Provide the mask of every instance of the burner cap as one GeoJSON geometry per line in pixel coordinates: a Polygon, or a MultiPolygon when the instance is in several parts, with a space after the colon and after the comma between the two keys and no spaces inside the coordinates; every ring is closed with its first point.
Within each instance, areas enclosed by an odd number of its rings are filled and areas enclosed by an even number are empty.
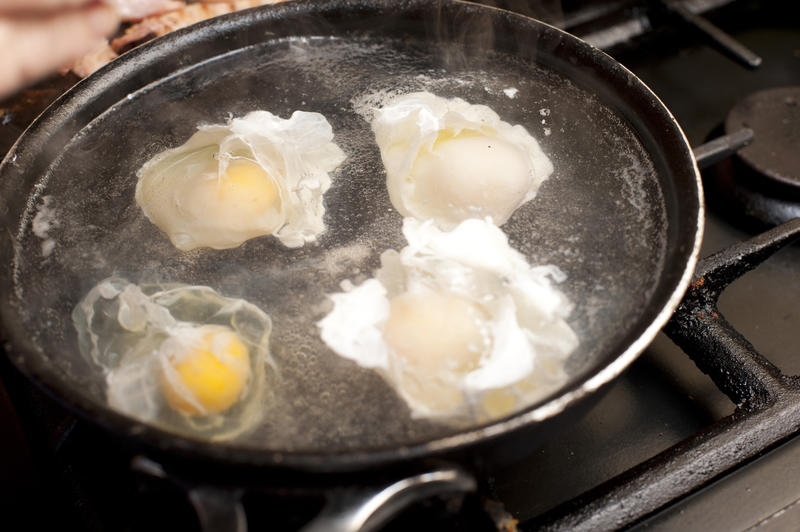
{"type": "Polygon", "coordinates": [[[703,172],[707,200],[710,206],[722,214],[732,222],[759,230],[779,224],[800,216],[800,87],[780,87],[761,91],[751,94],[735,105],[728,115],[724,125],[724,132],[729,134],[746,127],[754,130],[754,141],[734,156],[720,162],[703,172]]]}
{"type": "Polygon", "coordinates": [[[740,160],[756,173],[764,177],[786,185],[800,188],[800,87],[782,87],[755,92],[735,105],[728,115],[725,124],[726,133],[731,133],[742,128],[751,128],[754,132],[754,142],[737,153],[740,160]]]}

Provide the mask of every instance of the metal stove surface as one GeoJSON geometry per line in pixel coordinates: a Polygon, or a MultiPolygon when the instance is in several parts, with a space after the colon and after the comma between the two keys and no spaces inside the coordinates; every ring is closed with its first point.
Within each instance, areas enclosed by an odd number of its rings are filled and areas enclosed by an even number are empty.
{"type": "MultiPolygon", "coordinates": [[[[650,458],[734,412],[736,406],[663,333],[584,418],[521,461],[487,476],[485,496],[499,503],[522,524],[570,500],[650,458]]],[[[141,491],[142,484],[129,470],[130,455],[136,450],[119,446],[89,424],[77,421],[21,380],[3,359],[0,370],[6,389],[0,388],[0,421],[9,434],[0,445],[0,473],[5,479],[0,492],[7,519],[25,519],[29,529],[62,526],[92,530],[185,530],[197,526],[191,510],[181,493],[164,486],[155,491],[141,491]]],[[[644,80],[674,113],[693,145],[701,145],[723,121],[730,107],[749,93],[766,88],[800,84],[800,15],[796,2],[736,2],[705,14],[712,21],[764,58],[760,67],[749,71],[708,46],[702,37],[678,25],[610,51],[644,80]]],[[[759,526],[759,530],[777,530],[800,521],[800,485],[798,479],[800,438],[795,438],[636,525],[640,529],[727,531],[759,526]]],[[[800,374],[800,246],[794,244],[730,285],[719,302],[720,311],[761,353],[788,375],[800,374]]],[[[418,506],[387,529],[492,530],[478,497],[471,497],[461,506],[434,501],[418,506]]],[[[52,80],[20,95],[1,111],[0,148],[4,151],[43,105],[69,86],[74,78],[52,80]]],[[[260,503],[250,528],[292,529],[301,525],[310,502],[260,503]],[[289,516],[271,517],[269,512],[288,509],[289,516]]],[[[756,234],[738,222],[708,212],[702,257],[756,234]]],[[[609,11],[608,5],[636,15],[642,2],[594,2],[609,11]]],[[[511,2],[508,6],[531,14],[531,2],[511,2]]],[[[569,21],[560,9],[544,15],[569,21]]]]}
{"type": "MultiPolygon", "coordinates": [[[[529,459],[495,475],[494,494],[523,522],[585,491],[657,454],[734,411],[735,405],[662,333],[583,420],[536,452],[529,459]]],[[[751,71],[723,56],[686,28],[676,28],[612,55],[640,76],[673,112],[693,146],[701,145],[718,128],[736,102],[759,89],[800,84],[800,26],[796,3],[737,2],[710,14],[709,18],[763,58],[763,64],[751,71]]],[[[718,307],[730,322],[768,359],[788,375],[800,374],[800,247],[796,245],[783,250],[735,282],[723,294],[718,307]]],[[[721,485],[711,487],[640,525],[643,529],[663,527],[680,530],[743,530],[800,499],[800,485],[794,477],[774,473],[797,470],[790,457],[800,453],[800,441],[788,443],[785,449],[748,466],[721,485]],[[783,468],[766,465],[777,460],[785,463],[783,468]],[[727,493],[730,499],[719,499],[718,493],[727,493]]],[[[756,234],[737,220],[725,219],[712,210],[708,212],[701,258],[756,234]]]]}

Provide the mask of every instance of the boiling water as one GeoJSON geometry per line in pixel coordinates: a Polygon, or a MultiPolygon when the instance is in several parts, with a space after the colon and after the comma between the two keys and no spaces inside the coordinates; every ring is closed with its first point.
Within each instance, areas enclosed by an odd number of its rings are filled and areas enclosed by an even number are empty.
{"type": "Polygon", "coordinates": [[[342,280],[362,281],[372,276],[383,250],[404,247],[400,217],[389,201],[380,156],[367,120],[371,108],[391,95],[421,90],[490,106],[506,122],[525,125],[554,164],[555,171],[534,200],[524,205],[503,227],[513,247],[525,254],[532,264],[554,264],[568,275],[560,288],[576,306],[569,322],[582,341],[566,368],[575,377],[622,341],[612,333],[634,318],[649,299],[662,266],[665,246],[664,203],[653,165],[630,127],[590,94],[559,75],[513,57],[488,53],[477,66],[450,60],[459,50],[409,41],[299,38],[268,41],[199,65],[128,95],[78,133],[35,188],[18,235],[22,244],[14,264],[17,296],[26,313],[26,328],[74,388],[105,404],[105,382],[98,370],[80,357],[69,315],[79,300],[100,280],[115,274],[137,283],[170,282],[211,286],[225,296],[246,299],[273,317],[271,351],[279,372],[262,426],[238,440],[237,445],[280,450],[335,451],[384,447],[421,441],[457,431],[459,427],[411,418],[407,407],[378,375],[332,353],[321,341],[315,323],[332,308],[324,295],[338,291],[342,280]],[[290,250],[271,237],[256,238],[235,249],[179,252],[133,202],[137,169],[155,153],[184,143],[200,123],[216,123],[262,108],[287,119],[295,110],[321,112],[333,126],[335,142],[348,154],[325,197],[327,230],[313,244],[290,250]],[[32,220],[45,209],[49,220],[47,231],[34,231],[32,220]]]}

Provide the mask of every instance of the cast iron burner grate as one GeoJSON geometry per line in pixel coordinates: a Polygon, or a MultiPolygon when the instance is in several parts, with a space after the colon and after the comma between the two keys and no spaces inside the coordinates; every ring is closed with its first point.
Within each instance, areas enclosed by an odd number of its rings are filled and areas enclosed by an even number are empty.
{"type": "Polygon", "coordinates": [[[800,378],[783,375],[779,369],[759,353],[719,312],[716,302],[726,287],[788,244],[800,237],[800,218],[787,222],[755,237],[710,256],[699,263],[692,283],[683,300],[665,329],[666,334],[689,355],[703,372],[710,376],[718,388],[737,404],[737,411],[699,433],[590,491],[522,525],[521,530],[606,530],[624,528],[640,521],[657,510],[692,493],[729,470],[742,465],[796,434],[800,428],[800,378]]]}

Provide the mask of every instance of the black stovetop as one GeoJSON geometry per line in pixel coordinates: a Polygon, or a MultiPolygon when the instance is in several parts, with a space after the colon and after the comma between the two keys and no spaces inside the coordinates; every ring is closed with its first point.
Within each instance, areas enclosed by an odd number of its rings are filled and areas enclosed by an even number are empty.
{"type": "MultiPolygon", "coordinates": [[[[564,502],[667,449],[734,411],[736,406],[662,333],[583,420],[523,462],[498,473],[494,480],[494,493],[521,522],[564,502]]],[[[765,59],[760,67],[750,71],[719,53],[701,38],[685,30],[673,29],[613,55],[651,87],[675,116],[694,147],[713,136],[732,106],[741,98],[760,89],[800,84],[800,19],[791,3],[736,2],[709,14],[709,18],[765,59]]],[[[761,353],[788,375],[800,374],[800,305],[800,246],[787,248],[737,281],[724,292],[719,304],[721,312],[761,353]]],[[[747,490],[742,492],[743,504],[727,502],[723,507],[710,495],[701,494],[651,521],[675,529],[742,530],[800,498],[800,487],[791,476],[788,484],[765,469],[760,475],[756,463],[748,469],[747,490]]],[[[701,258],[752,236],[758,231],[737,220],[726,219],[712,209],[708,210],[701,258]]]]}
{"type": "MultiPolygon", "coordinates": [[[[499,503],[523,524],[640,464],[733,413],[737,406],[662,333],[585,417],[522,460],[488,475],[483,499],[469,497],[460,510],[452,501],[423,503],[388,528],[395,530],[436,527],[443,530],[484,530],[493,528],[483,509],[488,499],[499,503]]],[[[122,448],[93,426],[80,422],[28,385],[3,360],[0,369],[6,388],[0,387],[0,424],[6,433],[0,446],[0,475],[6,478],[0,490],[7,518],[24,518],[36,528],[59,526],[88,530],[183,530],[195,524],[191,509],[179,491],[166,486],[142,491],[143,481],[129,472],[130,449],[122,448]]],[[[754,71],[743,67],[708,46],[701,36],[675,24],[610,50],[615,57],[642,78],[674,114],[694,147],[713,136],[733,104],[759,89],[800,84],[800,13],[795,2],[755,2],[739,0],[705,15],[762,57],[764,63],[754,71]]],[[[800,452],[800,438],[794,438],[635,525],[639,528],[679,530],[742,530],[761,522],[766,529],[800,521],[800,486],[797,482],[800,452]]],[[[719,310],[763,355],[788,375],[800,375],[800,245],[785,249],[733,283],[722,295],[719,310]]],[[[7,103],[0,121],[0,149],[6,150],[35,112],[75,81],[71,77],[49,81],[7,103]]],[[[713,211],[708,212],[701,257],[752,237],[759,230],[713,211]]],[[[299,527],[309,502],[259,502],[250,529],[299,527]]],[[[644,2],[605,2],[592,5],[615,5],[623,16],[639,16],[644,2]]],[[[588,2],[563,2],[564,11],[549,9],[545,14],[555,22],[569,23],[568,7],[588,2]]],[[[507,7],[536,12],[542,2],[506,2],[507,7]]],[[[591,31],[579,25],[576,30],[591,31]]]]}

